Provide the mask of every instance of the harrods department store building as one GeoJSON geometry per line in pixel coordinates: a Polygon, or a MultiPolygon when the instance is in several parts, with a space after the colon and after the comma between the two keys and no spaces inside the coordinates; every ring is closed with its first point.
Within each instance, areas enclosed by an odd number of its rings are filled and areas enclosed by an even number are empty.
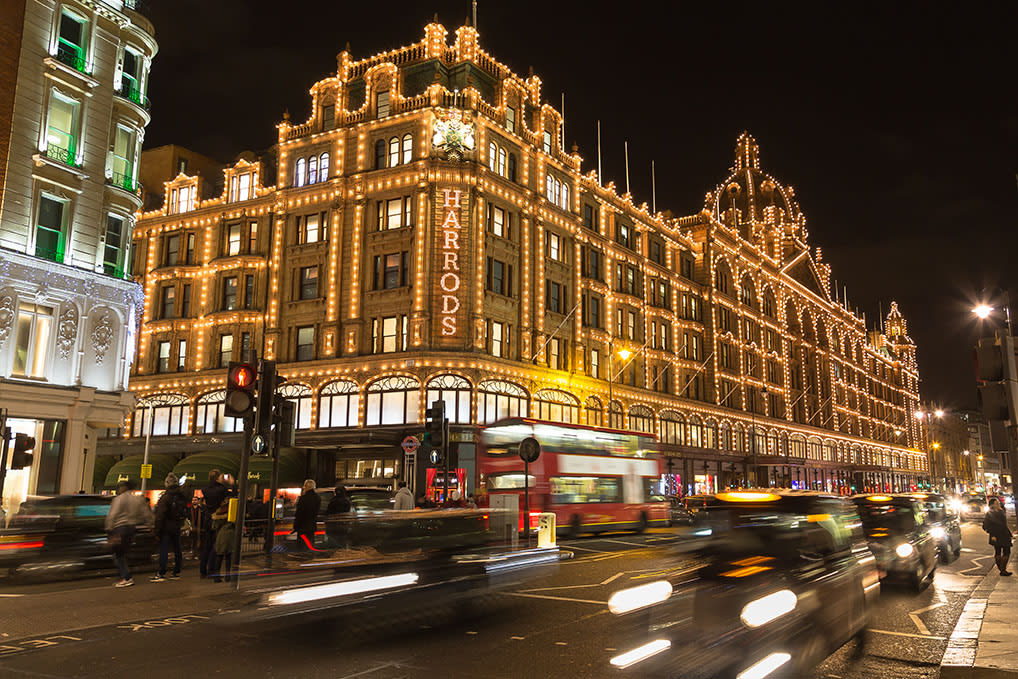
{"type": "Polygon", "coordinates": [[[153,412],[152,450],[179,456],[240,443],[235,421],[222,417],[226,365],[249,346],[276,362],[288,381],[280,390],[297,404],[297,447],[318,480],[404,473],[400,440],[423,429],[424,408],[439,397],[446,400],[462,467],[472,468],[476,426],[517,415],[655,433],[686,493],[746,482],[755,458],[761,482],[782,486],[842,489],[903,488],[928,482],[929,472],[915,411],[919,403],[915,347],[894,304],[882,332],[870,331],[832,286],[831,270],[809,238],[794,191],[762,171],[755,140],[745,133],[738,139],[733,172],[707,195],[702,210],[684,218],[652,213],[581,167],[581,156],[563,149],[561,113],[543,101],[539,76],[519,77],[480,48],[474,28],[460,27],[450,45],[445,27],[432,22],[420,43],[355,62],[348,50],[338,54],[338,72],[311,87],[312,114],[304,124],[279,123],[277,148],[261,158],[246,155],[215,177],[178,174],[167,182],[161,207],[140,215],[134,234],[134,271],[147,296],[131,385],[140,400],[121,437],[103,442],[107,455],[140,453],[153,412]]]}

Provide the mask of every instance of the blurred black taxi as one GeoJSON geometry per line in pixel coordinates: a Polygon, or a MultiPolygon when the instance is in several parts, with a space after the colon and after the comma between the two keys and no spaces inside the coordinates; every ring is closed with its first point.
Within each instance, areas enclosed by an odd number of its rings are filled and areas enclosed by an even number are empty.
{"type": "Polygon", "coordinates": [[[866,544],[855,506],[845,498],[816,492],[756,490],[727,492],[705,497],[697,514],[706,514],[711,536],[700,544],[691,565],[689,555],[673,554],[674,561],[662,560],[660,576],[615,592],[608,601],[609,611],[616,617],[619,636],[612,645],[620,650],[610,661],[613,666],[641,676],[649,674],[690,677],[730,677],[761,679],[774,676],[797,677],[810,673],[815,665],[841,645],[864,632],[872,603],[879,594],[880,583],[875,561],[866,544]]]}
{"type": "Polygon", "coordinates": [[[933,577],[937,564],[937,539],[931,532],[931,526],[926,523],[922,501],[910,494],[888,495],[857,495],[853,499],[857,507],[870,548],[876,558],[881,579],[897,579],[906,581],[917,591],[923,588],[933,577]]]}
{"type": "Polygon", "coordinates": [[[912,495],[922,503],[930,533],[937,542],[938,555],[943,563],[959,558],[962,548],[962,538],[960,521],[950,502],[945,496],[934,493],[913,493],[912,495]]]}
{"type": "MultiPolygon", "coordinates": [[[[12,517],[6,530],[0,530],[0,569],[6,569],[12,575],[44,576],[97,568],[110,568],[114,566],[104,526],[112,501],[112,496],[76,494],[50,497],[31,498],[22,504],[17,514],[12,517]]],[[[152,532],[146,527],[141,527],[127,555],[129,562],[136,564],[150,562],[157,548],[152,532]]]]}

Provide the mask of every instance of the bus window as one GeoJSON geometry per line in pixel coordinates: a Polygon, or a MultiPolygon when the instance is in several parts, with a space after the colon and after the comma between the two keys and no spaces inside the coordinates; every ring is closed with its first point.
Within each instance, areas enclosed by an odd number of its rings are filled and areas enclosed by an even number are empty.
{"type": "Polygon", "coordinates": [[[622,502],[621,479],[617,478],[593,477],[550,477],[552,500],[553,504],[606,503],[618,503],[622,502]]]}
{"type": "Polygon", "coordinates": [[[643,477],[644,487],[644,496],[648,502],[663,502],[666,498],[662,487],[664,484],[660,479],[648,477],[643,477]]]}
{"type": "MultiPolygon", "coordinates": [[[[487,475],[486,487],[488,491],[519,490],[524,490],[524,474],[516,472],[500,473],[487,475]]],[[[529,475],[528,483],[531,489],[536,488],[536,477],[533,475],[529,475]]]]}

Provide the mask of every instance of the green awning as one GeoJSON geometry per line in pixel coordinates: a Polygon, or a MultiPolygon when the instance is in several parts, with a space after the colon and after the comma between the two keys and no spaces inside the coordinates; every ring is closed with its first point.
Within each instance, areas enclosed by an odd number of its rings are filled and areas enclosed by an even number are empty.
{"type": "MultiPolygon", "coordinates": [[[[140,476],[141,466],[144,460],[144,455],[131,455],[117,462],[107,472],[103,489],[113,489],[122,481],[130,481],[135,488],[139,488],[141,480],[140,476]]],[[[168,454],[151,454],[148,461],[152,466],[152,474],[147,485],[152,489],[163,489],[165,476],[173,470],[177,461],[175,456],[168,454]]]]}
{"type": "Polygon", "coordinates": [[[112,466],[119,461],[116,456],[108,455],[98,455],[95,460],[91,487],[87,488],[88,492],[92,492],[104,488],[106,477],[112,466]]]}
{"type": "MultiPolygon", "coordinates": [[[[295,488],[300,487],[305,479],[305,454],[297,450],[285,448],[280,451],[278,484],[280,488],[295,488]]],[[[248,479],[250,484],[256,484],[261,488],[269,488],[271,481],[272,461],[270,457],[252,456],[249,460],[248,479]]]]}
{"type": "Polygon", "coordinates": [[[201,487],[207,483],[209,470],[218,469],[223,473],[227,473],[236,478],[239,466],[239,454],[223,451],[211,451],[209,452],[197,453],[187,456],[177,463],[173,470],[179,477],[186,476],[188,484],[201,487]]]}

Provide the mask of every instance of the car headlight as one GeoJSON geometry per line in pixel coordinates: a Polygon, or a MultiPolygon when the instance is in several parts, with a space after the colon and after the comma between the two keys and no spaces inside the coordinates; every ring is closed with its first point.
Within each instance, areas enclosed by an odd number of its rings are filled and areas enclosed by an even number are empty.
{"type": "Polygon", "coordinates": [[[930,534],[937,539],[944,539],[946,536],[946,532],[943,527],[939,526],[935,526],[930,529],[930,534]]]}
{"type": "Polygon", "coordinates": [[[896,554],[901,558],[908,558],[914,553],[914,549],[911,544],[907,543],[903,543],[898,545],[895,549],[896,554]]]}
{"type": "Polygon", "coordinates": [[[744,606],[740,615],[741,621],[749,628],[757,628],[795,609],[797,602],[797,597],[795,593],[788,589],[775,592],[750,602],[744,606]]]}
{"type": "Polygon", "coordinates": [[[666,581],[656,581],[648,584],[617,591],[609,598],[608,605],[610,611],[614,614],[618,615],[666,601],[672,595],[672,585],[666,581]]]}

